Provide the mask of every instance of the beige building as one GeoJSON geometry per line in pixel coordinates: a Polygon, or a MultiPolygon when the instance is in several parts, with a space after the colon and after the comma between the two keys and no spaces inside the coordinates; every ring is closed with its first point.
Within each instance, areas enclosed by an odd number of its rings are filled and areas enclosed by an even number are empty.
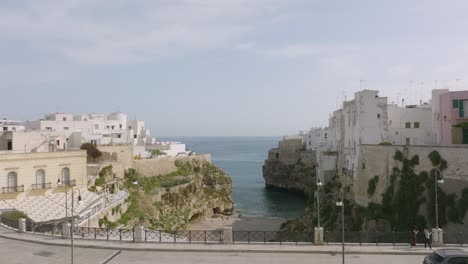
{"type": "Polygon", "coordinates": [[[77,151],[47,152],[12,153],[8,151],[0,152],[0,200],[9,199],[20,199],[28,196],[45,195],[64,191],[65,186],[76,186],[80,188],[87,188],[86,161],[86,151],[77,151]]]}

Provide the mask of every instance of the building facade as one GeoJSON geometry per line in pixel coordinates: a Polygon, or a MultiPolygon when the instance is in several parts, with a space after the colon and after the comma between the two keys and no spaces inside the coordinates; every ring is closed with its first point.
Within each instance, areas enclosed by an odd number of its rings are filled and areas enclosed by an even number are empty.
{"type": "Polygon", "coordinates": [[[86,151],[78,151],[56,152],[20,153],[0,152],[0,200],[9,199],[20,199],[28,196],[43,195],[51,193],[64,191],[64,188],[68,186],[76,186],[80,188],[87,188],[86,161],[86,151]]]}

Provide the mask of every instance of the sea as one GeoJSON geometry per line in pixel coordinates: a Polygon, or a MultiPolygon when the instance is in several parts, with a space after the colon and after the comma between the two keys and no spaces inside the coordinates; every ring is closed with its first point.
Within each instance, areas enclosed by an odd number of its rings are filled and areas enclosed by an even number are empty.
{"type": "Polygon", "coordinates": [[[233,184],[233,198],[235,205],[235,212],[239,211],[241,216],[250,217],[275,217],[291,219],[301,216],[304,212],[306,205],[307,197],[299,193],[293,193],[272,188],[265,188],[265,183],[262,174],[262,166],[267,156],[269,149],[277,146],[280,137],[171,137],[157,138],[158,141],[179,141],[185,143],[187,149],[200,153],[210,153],[214,164],[223,169],[232,178],[233,184]]]}

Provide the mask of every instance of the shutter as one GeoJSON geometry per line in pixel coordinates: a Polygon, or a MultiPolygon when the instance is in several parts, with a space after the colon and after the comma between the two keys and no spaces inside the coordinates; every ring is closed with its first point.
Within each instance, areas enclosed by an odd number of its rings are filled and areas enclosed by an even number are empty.
{"type": "Polygon", "coordinates": [[[464,101],[462,100],[460,100],[458,106],[459,104],[459,117],[463,118],[464,116],[464,101]]]}

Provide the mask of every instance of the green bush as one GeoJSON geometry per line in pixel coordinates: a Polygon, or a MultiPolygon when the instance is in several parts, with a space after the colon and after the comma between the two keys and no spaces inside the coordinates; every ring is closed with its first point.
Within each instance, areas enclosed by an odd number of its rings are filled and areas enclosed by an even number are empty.
{"type": "Polygon", "coordinates": [[[27,218],[27,215],[24,213],[20,211],[5,211],[7,212],[2,212],[1,217],[3,217],[7,218],[11,220],[19,220],[21,218],[27,218]]]}
{"type": "Polygon", "coordinates": [[[367,191],[368,195],[373,195],[375,192],[377,185],[379,181],[379,176],[374,176],[373,178],[369,180],[368,184],[368,188],[367,191]]]}
{"type": "Polygon", "coordinates": [[[102,156],[102,154],[96,146],[96,145],[89,143],[85,143],[81,145],[80,149],[88,151],[87,152],[87,156],[94,161],[98,158],[102,156]]]}
{"type": "Polygon", "coordinates": [[[385,145],[383,146],[394,145],[392,143],[387,141],[382,141],[384,142],[379,143],[379,145],[385,145]]]}

